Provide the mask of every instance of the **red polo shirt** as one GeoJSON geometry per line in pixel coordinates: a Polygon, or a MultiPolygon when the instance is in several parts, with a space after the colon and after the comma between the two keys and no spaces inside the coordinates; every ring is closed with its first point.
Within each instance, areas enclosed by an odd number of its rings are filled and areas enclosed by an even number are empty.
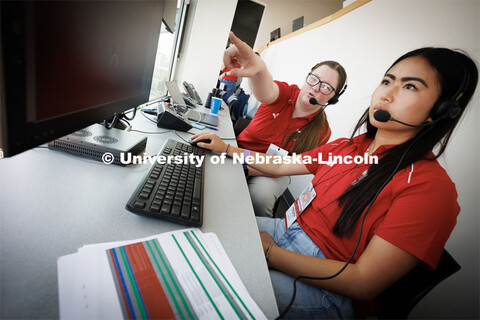
{"type": "MultiPolygon", "coordinates": [[[[226,80],[237,81],[238,79],[238,77],[233,75],[226,75],[221,79],[226,80]]],[[[226,67],[221,71],[225,73],[231,70],[230,68],[226,67]]],[[[235,64],[235,68],[241,68],[241,66],[239,62],[236,62],[235,64]]]]}
{"type": "MultiPolygon", "coordinates": [[[[433,270],[436,267],[445,245],[455,225],[460,208],[457,202],[457,193],[454,184],[446,172],[437,161],[420,160],[398,172],[381,192],[367,214],[359,247],[352,262],[357,261],[374,234],[415,256],[433,270]]],[[[363,164],[341,164],[333,166],[315,163],[306,165],[309,171],[315,175],[312,181],[317,195],[311,203],[298,219],[298,223],[329,259],[346,261],[353,251],[358,238],[361,223],[358,223],[350,239],[338,239],[331,231],[341,211],[336,200],[348,187],[364,173],[368,166],[363,164]]],[[[321,152],[323,161],[327,159],[329,153],[336,155],[364,155],[372,140],[361,135],[354,138],[352,142],[345,138],[337,140],[303,154],[316,159],[321,152]]],[[[389,146],[380,146],[373,155],[381,154],[389,146]]]]}
{"type": "MultiPolygon", "coordinates": [[[[297,130],[302,128],[310,122],[316,113],[303,117],[292,118],[295,105],[300,89],[295,85],[289,85],[284,82],[275,81],[279,88],[279,95],[275,102],[268,105],[262,104],[259,108],[251,122],[241,133],[237,138],[238,146],[243,148],[265,153],[270,145],[272,143],[289,151],[295,140],[291,140],[286,146],[282,145],[282,141],[297,130]]],[[[331,134],[327,121],[321,133],[319,144],[323,140],[324,136],[328,135],[324,142],[327,142],[331,134]]]]}

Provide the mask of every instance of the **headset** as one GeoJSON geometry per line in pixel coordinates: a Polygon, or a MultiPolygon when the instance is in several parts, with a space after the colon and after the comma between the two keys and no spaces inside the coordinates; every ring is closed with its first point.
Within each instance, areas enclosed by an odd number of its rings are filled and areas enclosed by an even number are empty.
{"type": "Polygon", "coordinates": [[[347,81],[349,80],[345,79],[345,83],[342,89],[337,95],[336,91],[334,96],[327,102],[329,105],[333,105],[337,103],[338,103],[340,96],[344,93],[348,86],[347,81]]]}
{"type": "Polygon", "coordinates": [[[455,94],[451,98],[445,99],[438,101],[432,109],[430,113],[430,117],[434,120],[439,120],[444,118],[448,118],[452,119],[457,117],[461,112],[461,108],[458,103],[460,98],[463,96],[468,87],[470,80],[470,75],[465,66],[464,69],[464,74],[461,85],[455,94]]]}

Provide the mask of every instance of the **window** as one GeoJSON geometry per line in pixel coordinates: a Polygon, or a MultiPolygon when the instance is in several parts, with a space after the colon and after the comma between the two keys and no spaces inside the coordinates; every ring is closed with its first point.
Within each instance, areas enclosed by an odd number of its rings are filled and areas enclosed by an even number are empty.
{"type": "Polygon", "coordinates": [[[181,37],[185,23],[189,0],[177,0],[176,7],[174,1],[166,0],[165,3],[165,9],[160,34],[153,76],[150,96],[149,100],[155,100],[166,94],[167,92],[164,82],[171,80],[173,73],[178,52],[180,45],[181,37]]]}

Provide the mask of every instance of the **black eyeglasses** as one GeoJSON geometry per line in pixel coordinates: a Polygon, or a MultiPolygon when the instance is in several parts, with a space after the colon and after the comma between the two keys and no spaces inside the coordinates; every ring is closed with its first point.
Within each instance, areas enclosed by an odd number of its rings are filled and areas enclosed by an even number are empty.
{"type": "Polygon", "coordinates": [[[331,85],[327,83],[322,81],[315,75],[311,73],[310,72],[307,76],[306,80],[307,84],[308,84],[313,87],[318,84],[320,83],[319,90],[322,94],[327,95],[329,95],[332,91],[336,91],[331,85]]]}

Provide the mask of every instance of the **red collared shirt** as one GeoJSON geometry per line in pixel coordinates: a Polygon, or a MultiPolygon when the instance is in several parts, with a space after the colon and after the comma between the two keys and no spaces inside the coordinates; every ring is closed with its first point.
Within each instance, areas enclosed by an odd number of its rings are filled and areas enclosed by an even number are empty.
{"type": "MultiPolygon", "coordinates": [[[[353,260],[355,263],[363,252],[374,234],[415,256],[430,268],[435,269],[447,241],[455,225],[460,208],[457,202],[457,193],[454,184],[446,172],[437,161],[421,160],[399,171],[381,192],[367,214],[360,243],[353,260]]],[[[298,223],[328,258],[346,262],[354,250],[360,230],[360,220],[356,226],[353,235],[348,239],[338,239],[331,231],[341,211],[336,200],[355,180],[359,179],[369,166],[362,164],[340,164],[332,166],[314,163],[305,165],[314,176],[312,182],[315,187],[316,197],[298,219],[298,223]]],[[[328,158],[328,154],[339,155],[363,156],[372,140],[366,138],[364,134],[354,138],[352,142],[345,138],[337,140],[301,155],[317,158],[320,152],[324,161],[328,158]]],[[[391,146],[380,146],[373,155],[378,155],[391,146]]]]}
{"type": "MultiPolygon", "coordinates": [[[[225,80],[236,81],[238,80],[238,77],[233,75],[226,75],[221,79],[225,80]]],[[[225,73],[230,71],[231,69],[227,67],[226,67],[221,71],[225,73]]],[[[240,63],[236,62],[234,68],[241,68],[241,67],[240,63]]]]}
{"type": "MultiPolygon", "coordinates": [[[[271,143],[288,150],[293,146],[294,140],[289,141],[287,145],[282,145],[283,141],[300,128],[300,130],[310,122],[316,113],[303,117],[292,118],[295,105],[300,89],[295,85],[289,85],[284,82],[275,81],[279,88],[279,95],[275,102],[269,105],[262,104],[259,108],[251,122],[241,133],[237,138],[238,146],[242,148],[249,149],[254,151],[266,153],[271,143]]],[[[319,142],[327,135],[326,143],[330,137],[331,133],[329,129],[328,122],[326,122],[321,134],[319,142]]]]}

